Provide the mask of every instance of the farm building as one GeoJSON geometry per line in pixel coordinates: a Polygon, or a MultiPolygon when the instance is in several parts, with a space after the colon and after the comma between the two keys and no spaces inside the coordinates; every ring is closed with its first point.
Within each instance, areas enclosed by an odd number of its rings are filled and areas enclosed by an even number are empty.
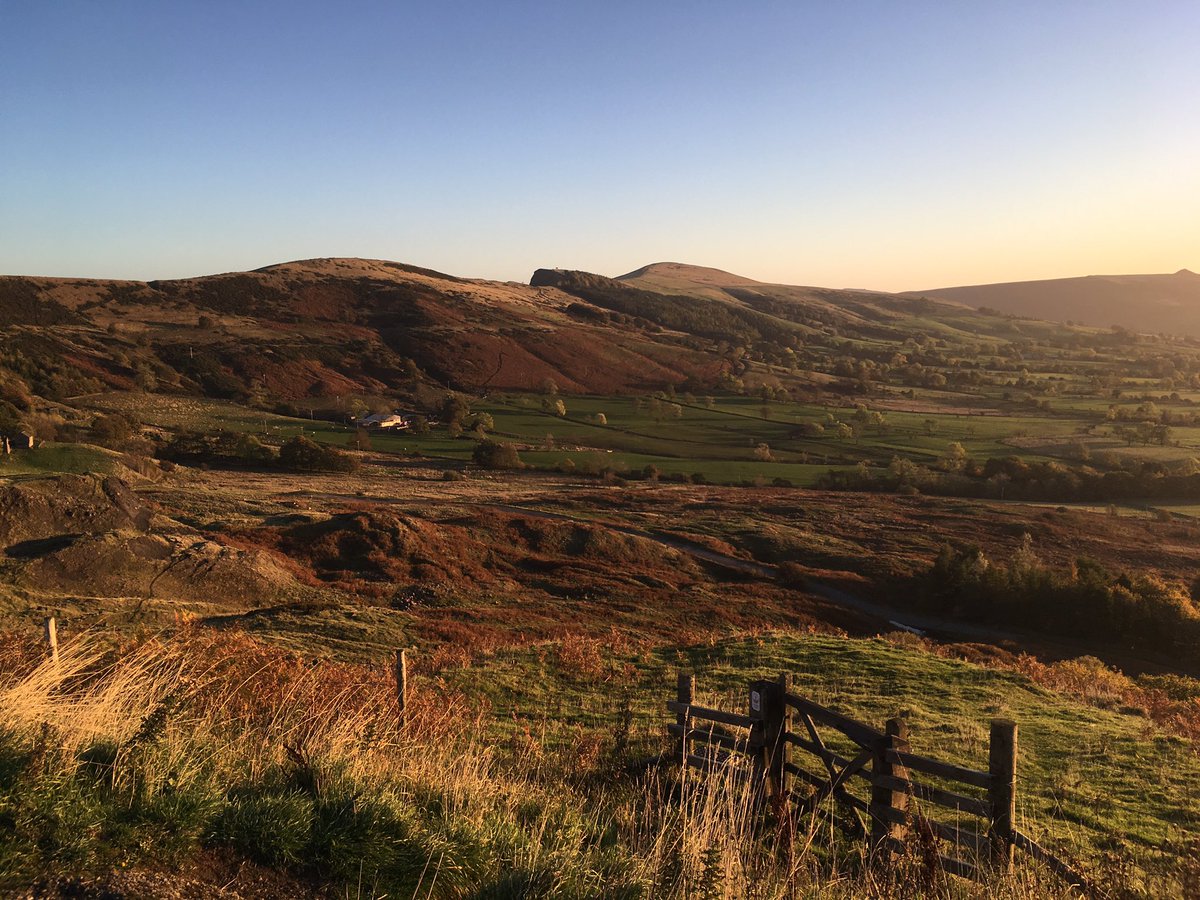
{"type": "Polygon", "coordinates": [[[410,426],[410,421],[406,416],[395,413],[381,413],[362,417],[355,422],[360,427],[377,430],[407,430],[410,426]]]}

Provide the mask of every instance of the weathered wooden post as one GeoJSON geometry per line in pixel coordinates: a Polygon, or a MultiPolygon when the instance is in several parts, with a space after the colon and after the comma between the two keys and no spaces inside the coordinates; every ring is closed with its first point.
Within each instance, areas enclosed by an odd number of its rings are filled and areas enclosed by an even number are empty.
{"type": "Polygon", "coordinates": [[[790,747],[785,736],[790,732],[792,719],[790,707],[786,699],[792,688],[792,675],[785,672],[778,675],[775,699],[777,704],[776,719],[777,732],[776,747],[773,759],[773,774],[776,796],[786,801],[790,792],[789,775],[787,768],[790,758],[790,747]]]}
{"type": "Polygon", "coordinates": [[[1015,721],[1004,719],[994,719],[991,723],[989,750],[989,771],[991,778],[988,800],[991,817],[991,823],[989,832],[992,857],[997,866],[1006,871],[1012,870],[1014,850],[1013,842],[1016,796],[1016,774],[1018,727],[1015,721]]]}
{"type": "Polygon", "coordinates": [[[871,800],[870,804],[872,849],[884,860],[888,859],[890,839],[902,841],[907,831],[905,820],[908,803],[907,791],[897,789],[896,780],[908,781],[909,775],[906,767],[889,759],[889,751],[904,752],[909,749],[907,724],[903,719],[893,718],[886,722],[884,736],[878,740],[873,748],[871,800]]]}
{"type": "Polygon", "coordinates": [[[407,720],[407,652],[404,648],[396,652],[395,667],[395,673],[399,724],[401,728],[406,727],[407,720]]]}
{"type": "MultiPolygon", "coordinates": [[[[680,777],[681,783],[686,782],[686,776],[690,751],[690,734],[692,719],[683,708],[677,714],[677,723],[680,734],[680,777]]],[[[677,702],[689,707],[694,703],[695,695],[695,674],[681,671],[677,677],[677,702]]]]}
{"type": "Polygon", "coordinates": [[[59,657],[57,631],[56,618],[52,616],[45,618],[44,623],[45,637],[50,658],[53,664],[57,665],[59,661],[59,657]]]}
{"type": "Polygon", "coordinates": [[[786,704],[784,700],[784,675],[777,681],[757,680],[750,685],[749,715],[756,723],[751,738],[759,744],[753,748],[757,791],[763,792],[764,798],[774,800],[783,796],[786,789],[785,780],[786,772],[784,764],[786,754],[783,736],[785,729],[786,704]]]}

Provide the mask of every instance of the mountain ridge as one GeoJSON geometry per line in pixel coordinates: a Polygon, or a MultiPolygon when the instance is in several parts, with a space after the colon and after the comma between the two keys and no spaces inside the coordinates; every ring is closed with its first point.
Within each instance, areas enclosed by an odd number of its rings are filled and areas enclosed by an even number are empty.
{"type": "Polygon", "coordinates": [[[1015,282],[1002,282],[906,292],[906,296],[917,296],[956,301],[978,308],[987,307],[1004,313],[1062,321],[1072,321],[1103,328],[1115,326],[1135,331],[1185,334],[1200,337],[1200,276],[1185,268],[1169,274],[1094,275],[1015,282]]]}
{"type": "Polygon", "coordinates": [[[1005,316],[981,315],[955,299],[764,283],[721,270],[678,263],[651,263],[617,278],[563,269],[538,269],[527,284],[460,277],[405,263],[350,257],[320,257],[272,264],[250,271],[153,281],[0,275],[0,403],[32,394],[57,400],[104,390],[153,390],[263,403],[263,397],[306,407],[327,398],[354,396],[410,396],[419,391],[540,391],[550,382],[563,392],[609,394],[655,391],[670,386],[698,392],[751,381],[776,384],[785,375],[803,391],[856,390],[856,384],[796,364],[798,359],[832,358],[844,352],[847,341],[924,341],[926,337],[1008,340],[1031,325],[1016,326],[1005,316]]]}

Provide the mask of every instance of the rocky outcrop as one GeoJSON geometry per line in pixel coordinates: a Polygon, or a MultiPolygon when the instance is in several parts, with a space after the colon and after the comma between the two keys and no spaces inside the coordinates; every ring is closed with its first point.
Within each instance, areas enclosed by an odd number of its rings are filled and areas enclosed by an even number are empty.
{"type": "Polygon", "coordinates": [[[125,482],[116,477],[64,475],[55,478],[10,484],[0,488],[0,549],[15,548],[9,555],[21,555],[21,544],[94,532],[120,530],[147,531],[154,511],[125,482]]]}
{"type": "Polygon", "coordinates": [[[154,519],[155,509],[118,477],[66,475],[0,487],[0,556],[6,564],[0,570],[7,583],[25,589],[87,597],[141,598],[179,602],[195,608],[243,611],[284,601],[305,592],[285,559],[267,551],[222,545],[169,518],[154,519]]]}

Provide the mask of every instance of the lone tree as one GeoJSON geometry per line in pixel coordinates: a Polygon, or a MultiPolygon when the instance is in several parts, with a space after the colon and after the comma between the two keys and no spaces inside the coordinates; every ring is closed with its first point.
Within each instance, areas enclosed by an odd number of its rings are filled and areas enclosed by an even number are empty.
{"type": "Polygon", "coordinates": [[[490,439],[486,439],[477,443],[472,454],[473,461],[481,467],[491,469],[518,469],[523,467],[515,446],[509,443],[495,441],[490,439]]]}
{"type": "Polygon", "coordinates": [[[347,454],[330,447],[323,446],[303,436],[297,436],[283,444],[279,453],[279,463],[281,467],[298,471],[316,471],[349,472],[355,471],[359,466],[358,461],[347,454]]]}

